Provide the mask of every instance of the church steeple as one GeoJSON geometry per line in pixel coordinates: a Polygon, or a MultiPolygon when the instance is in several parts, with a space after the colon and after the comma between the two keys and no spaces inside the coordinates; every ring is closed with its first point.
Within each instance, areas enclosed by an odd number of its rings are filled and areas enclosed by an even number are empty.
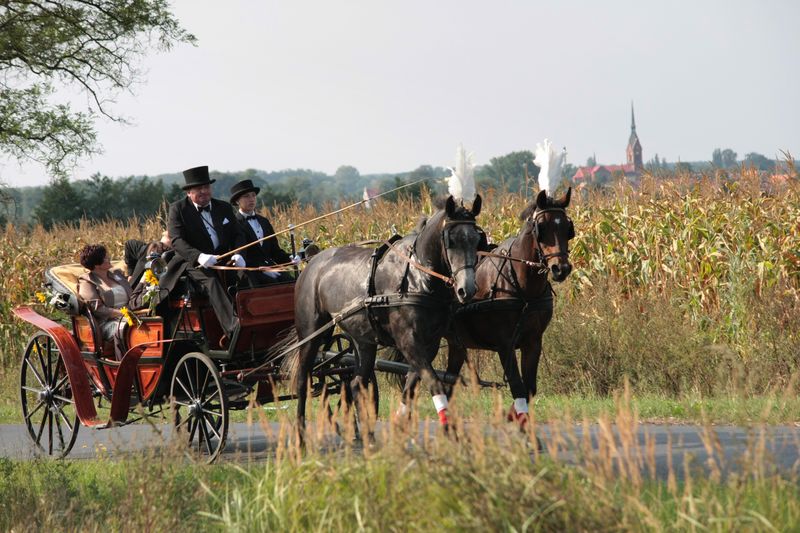
{"type": "Polygon", "coordinates": [[[631,132],[628,145],[626,151],[628,165],[633,165],[635,172],[642,172],[643,168],[642,151],[642,147],[637,134],[636,129],[633,103],[631,101],[631,132]]]}

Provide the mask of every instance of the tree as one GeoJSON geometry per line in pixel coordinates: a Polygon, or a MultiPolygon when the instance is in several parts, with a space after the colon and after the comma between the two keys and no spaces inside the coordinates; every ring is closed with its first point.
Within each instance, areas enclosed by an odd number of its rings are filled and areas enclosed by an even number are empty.
{"type": "Polygon", "coordinates": [[[597,157],[593,154],[592,156],[588,157],[586,162],[586,166],[593,167],[597,165],[596,158],[597,157]]]}
{"type": "Polygon", "coordinates": [[[662,166],[661,160],[657,152],[652,159],[647,162],[646,166],[649,171],[653,173],[661,169],[661,164],[662,166]]]}
{"type": "Polygon", "coordinates": [[[722,150],[718,148],[713,151],[712,158],[712,164],[717,167],[722,168],[728,168],[737,165],[737,153],[728,148],[722,150]]]}
{"type": "Polygon", "coordinates": [[[84,211],[85,199],[72,185],[66,177],[57,177],[45,188],[42,199],[34,212],[36,219],[48,229],[57,223],[78,222],[84,211]]]}
{"type": "Polygon", "coordinates": [[[712,157],[712,163],[715,167],[722,168],[723,166],[722,157],[722,153],[721,149],[717,148],[713,150],[712,157]]]}
{"type": "Polygon", "coordinates": [[[775,162],[762,154],[754,152],[746,154],[744,161],[746,165],[752,166],[759,170],[763,170],[767,171],[772,170],[775,166],[775,162]]]}
{"type": "Polygon", "coordinates": [[[63,0],[57,1],[3,0],[0,12],[0,93],[0,152],[19,160],[34,160],[44,165],[54,176],[63,177],[79,158],[98,151],[94,122],[99,115],[125,122],[110,109],[116,95],[131,88],[141,80],[137,62],[152,48],[166,50],[176,43],[195,43],[195,37],[183,30],[170,12],[167,0],[63,0]],[[76,88],[86,94],[90,104],[87,111],[75,111],[69,103],[54,101],[63,97],[55,92],[56,88],[76,88]]]}
{"type": "Polygon", "coordinates": [[[722,166],[726,168],[732,167],[737,165],[737,153],[732,150],[728,148],[723,150],[721,154],[722,162],[722,166]]]}
{"type": "Polygon", "coordinates": [[[359,178],[360,174],[358,170],[354,167],[349,165],[343,165],[337,168],[335,173],[334,178],[338,183],[346,183],[359,178]]]}
{"type": "Polygon", "coordinates": [[[277,205],[287,207],[294,203],[296,200],[294,193],[290,190],[281,190],[281,187],[280,187],[267,184],[262,187],[258,197],[262,204],[263,205],[270,207],[277,205]]]}
{"type": "Polygon", "coordinates": [[[538,175],[539,168],[532,163],[533,157],[533,153],[526,150],[514,152],[501,156],[492,158],[489,164],[480,168],[476,175],[477,181],[490,184],[496,186],[503,184],[511,191],[519,191],[528,184],[525,182],[526,172],[530,179],[535,181],[538,175]]]}

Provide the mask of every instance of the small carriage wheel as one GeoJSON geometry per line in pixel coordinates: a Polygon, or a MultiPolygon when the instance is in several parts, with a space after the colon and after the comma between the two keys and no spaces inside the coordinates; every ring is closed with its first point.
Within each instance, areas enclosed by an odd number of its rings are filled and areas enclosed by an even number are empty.
{"type": "Polygon", "coordinates": [[[54,457],[65,457],[74,445],[80,426],[64,361],[54,339],[47,332],[40,331],[31,337],[24,352],[20,374],[20,391],[23,418],[30,436],[38,450],[54,457]]]}
{"type": "Polygon", "coordinates": [[[212,360],[200,352],[192,352],[183,356],[177,364],[171,381],[170,396],[174,404],[174,423],[180,439],[186,438],[189,446],[200,454],[208,454],[208,461],[212,462],[218,457],[225,445],[229,422],[228,415],[227,396],[217,369],[212,360]]]}

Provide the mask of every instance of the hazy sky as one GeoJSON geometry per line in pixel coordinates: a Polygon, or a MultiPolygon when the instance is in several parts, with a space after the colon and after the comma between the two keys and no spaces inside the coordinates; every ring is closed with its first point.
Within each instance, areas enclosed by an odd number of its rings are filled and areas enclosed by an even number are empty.
{"type": "MultiPolygon", "coordinates": [[[[146,82],[119,98],[113,110],[135,122],[127,128],[101,120],[97,126],[104,153],[84,162],[73,174],[77,180],[98,172],[112,176],[168,173],[205,163],[218,170],[308,168],[333,173],[339,165],[354,165],[362,173],[407,171],[422,164],[450,165],[459,141],[482,163],[512,151],[532,148],[545,137],[568,149],[570,163],[582,165],[593,152],[601,163],[623,163],[630,124],[630,102],[635,102],[637,126],[646,161],[656,153],[670,161],[710,160],[714,147],[731,148],[742,156],[751,150],[773,157],[784,149],[800,155],[800,1],[783,1],[493,1],[437,0],[390,2],[372,0],[310,1],[178,0],[172,3],[177,17],[199,40],[197,47],[184,46],[146,58],[146,82]]],[[[0,166],[0,179],[11,185],[43,184],[49,178],[40,166],[20,166],[12,161],[0,166]]]]}

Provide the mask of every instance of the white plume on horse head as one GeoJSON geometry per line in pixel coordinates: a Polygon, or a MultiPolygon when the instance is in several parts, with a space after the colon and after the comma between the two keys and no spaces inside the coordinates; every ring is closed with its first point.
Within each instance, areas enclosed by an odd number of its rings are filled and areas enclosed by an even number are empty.
{"type": "Polygon", "coordinates": [[[456,163],[454,168],[448,167],[452,175],[448,178],[448,189],[449,193],[456,200],[462,203],[467,202],[471,202],[476,197],[476,188],[474,178],[474,171],[475,167],[473,154],[466,152],[460,143],[456,153],[456,163]]]}
{"type": "Polygon", "coordinates": [[[538,182],[540,190],[546,190],[548,195],[551,195],[553,188],[560,181],[562,168],[567,155],[565,150],[560,153],[557,153],[548,139],[544,139],[543,143],[537,143],[534,155],[534,164],[540,167],[538,182]]]}

